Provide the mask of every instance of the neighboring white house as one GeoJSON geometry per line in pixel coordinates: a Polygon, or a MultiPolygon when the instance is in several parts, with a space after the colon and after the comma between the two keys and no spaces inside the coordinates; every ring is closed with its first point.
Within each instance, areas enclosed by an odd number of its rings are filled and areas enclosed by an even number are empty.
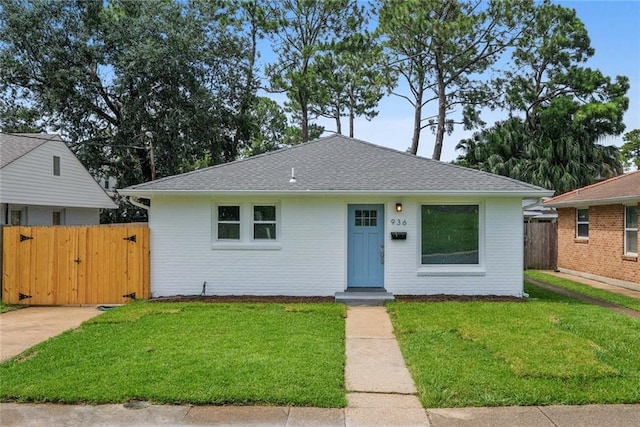
{"type": "Polygon", "coordinates": [[[205,281],[207,295],[267,295],[326,296],[364,289],[386,291],[393,294],[523,295],[523,198],[550,196],[552,192],[520,181],[415,156],[346,137],[336,135],[253,157],[126,188],[118,192],[134,199],[150,199],[149,224],[151,231],[151,289],[153,296],[200,294],[205,281]]]}
{"type": "Polygon", "coordinates": [[[14,134],[0,133],[0,223],[8,225],[67,225],[100,224],[100,209],[112,209],[118,207],[78,160],[58,135],[52,134],[14,134]]]}

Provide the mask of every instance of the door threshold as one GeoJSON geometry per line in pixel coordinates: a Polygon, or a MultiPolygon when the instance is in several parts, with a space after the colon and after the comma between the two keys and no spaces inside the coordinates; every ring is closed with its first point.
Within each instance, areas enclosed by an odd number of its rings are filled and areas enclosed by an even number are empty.
{"type": "Polygon", "coordinates": [[[345,291],[346,292],[387,292],[385,288],[383,287],[347,287],[345,291]]]}

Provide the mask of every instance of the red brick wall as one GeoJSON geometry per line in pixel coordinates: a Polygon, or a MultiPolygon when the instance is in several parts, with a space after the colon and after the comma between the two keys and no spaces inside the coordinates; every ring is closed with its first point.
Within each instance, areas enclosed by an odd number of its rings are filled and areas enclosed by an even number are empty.
{"type": "Polygon", "coordinates": [[[624,205],[589,206],[589,239],[576,239],[576,208],[558,208],[558,267],[636,283],[640,283],[640,263],[637,258],[624,257],[624,205]]]}

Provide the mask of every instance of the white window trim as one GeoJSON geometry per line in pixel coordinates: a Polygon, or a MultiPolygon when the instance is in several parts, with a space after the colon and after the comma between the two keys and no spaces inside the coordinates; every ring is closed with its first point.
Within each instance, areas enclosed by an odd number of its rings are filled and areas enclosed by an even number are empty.
{"type": "Polygon", "coordinates": [[[485,225],[486,221],[485,210],[485,204],[481,201],[437,201],[426,201],[418,204],[418,213],[417,218],[420,225],[418,229],[420,237],[417,239],[417,276],[486,276],[485,251],[485,225]],[[431,205],[474,205],[478,206],[478,252],[478,264],[440,264],[436,265],[430,264],[422,264],[422,206],[428,206],[431,205]]]}
{"type": "Polygon", "coordinates": [[[242,241],[243,236],[242,223],[242,219],[243,209],[241,205],[242,204],[225,203],[223,204],[218,204],[214,205],[213,214],[214,228],[213,226],[214,240],[216,242],[229,243],[234,242],[238,242],[242,241]],[[218,224],[239,224],[239,239],[223,239],[219,238],[218,233],[218,224]],[[221,221],[217,218],[219,218],[219,213],[218,209],[221,207],[235,207],[236,205],[239,209],[239,221],[221,221]]]}
{"type": "Polygon", "coordinates": [[[636,216],[638,213],[638,206],[636,205],[626,205],[624,209],[624,255],[629,256],[636,256],[639,254],[636,252],[630,252],[626,249],[628,248],[627,241],[627,232],[630,231],[634,231],[638,234],[638,227],[636,226],[635,228],[631,228],[627,226],[627,208],[631,207],[635,207],[636,209],[636,216]]]}
{"type": "Polygon", "coordinates": [[[281,225],[281,211],[279,202],[269,201],[261,202],[257,201],[245,202],[235,202],[231,200],[218,203],[214,202],[212,204],[211,216],[212,220],[212,237],[211,250],[281,250],[282,246],[280,242],[282,230],[281,225]],[[240,206],[240,240],[219,240],[217,235],[218,231],[218,206],[240,206]],[[276,210],[276,239],[271,240],[263,239],[254,239],[253,236],[254,213],[253,206],[275,206],[276,210]]]}
{"type": "Polygon", "coordinates": [[[280,213],[279,204],[275,203],[251,203],[251,210],[250,214],[251,218],[250,231],[251,241],[257,243],[269,243],[278,242],[281,230],[280,231],[279,220],[280,213]],[[255,224],[274,224],[275,226],[276,234],[275,239],[256,239],[254,232],[255,228],[254,227],[255,224]],[[254,209],[258,206],[271,206],[275,208],[275,221],[255,220],[255,216],[254,209]]]}
{"type": "Polygon", "coordinates": [[[590,215],[588,207],[586,208],[576,208],[576,236],[575,234],[576,239],[580,239],[587,240],[589,239],[590,229],[590,215]],[[589,220],[585,221],[580,221],[579,218],[579,211],[582,210],[587,210],[587,212],[589,216],[589,220]],[[587,229],[587,236],[580,236],[579,233],[579,228],[578,226],[582,224],[586,224],[588,228],[587,229]]]}

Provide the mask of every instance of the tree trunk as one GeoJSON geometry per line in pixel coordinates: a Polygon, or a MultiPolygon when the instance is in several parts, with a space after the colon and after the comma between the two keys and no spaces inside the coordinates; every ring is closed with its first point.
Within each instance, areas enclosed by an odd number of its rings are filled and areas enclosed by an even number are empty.
{"type": "Polygon", "coordinates": [[[419,89],[416,94],[415,100],[414,113],[414,124],[412,142],[410,150],[410,153],[416,155],[418,150],[421,130],[422,108],[422,101],[424,89],[421,81],[419,89]]]}
{"type": "Polygon", "coordinates": [[[302,90],[298,89],[298,98],[300,106],[301,114],[301,135],[302,139],[301,142],[304,143],[308,141],[309,139],[308,113],[307,98],[302,90]]]}
{"type": "Polygon", "coordinates": [[[350,110],[349,119],[349,135],[352,139],[354,136],[354,114],[353,109],[350,110]]]}
{"type": "Polygon", "coordinates": [[[341,119],[340,115],[339,108],[337,108],[334,114],[335,114],[334,118],[336,122],[336,132],[341,135],[342,135],[341,123],[341,119]]]}
{"type": "Polygon", "coordinates": [[[444,78],[439,67],[437,71],[438,87],[438,113],[436,133],[434,149],[432,159],[440,161],[445,131],[446,111],[446,98],[444,78]]]}

